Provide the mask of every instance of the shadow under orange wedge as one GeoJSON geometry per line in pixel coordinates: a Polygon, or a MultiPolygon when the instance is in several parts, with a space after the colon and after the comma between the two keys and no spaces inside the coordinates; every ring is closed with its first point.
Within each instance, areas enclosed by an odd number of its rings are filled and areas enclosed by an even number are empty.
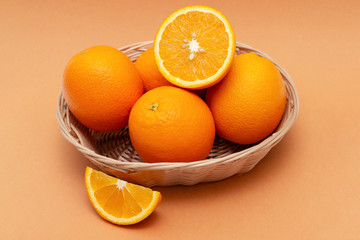
{"type": "Polygon", "coordinates": [[[87,166],[85,176],[85,182],[88,196],[92,204],[98,213],[106,220],[119,225],[129,225],[137,223],[148,217],[157,207],[161,200],[161,196],[160,192],[154,191],[148,188],[127,182],[110,176],[100,171],[97,171],[87,166]]]}
{"type": "Polygon", "coordinates": [[[154,43],[154,51],[156,63],[160,71],[165,78],[172,83],[180,87],[191,89],[200,89],[209,87],[217,83],[225,76],[231,65],[235,51],[235,38],[233,30],[230,24],[223,14],[216,9],[205,6],[196,5],[186,7],[178,10],[171,14],[162,24],[156,36],[154,43]]]}

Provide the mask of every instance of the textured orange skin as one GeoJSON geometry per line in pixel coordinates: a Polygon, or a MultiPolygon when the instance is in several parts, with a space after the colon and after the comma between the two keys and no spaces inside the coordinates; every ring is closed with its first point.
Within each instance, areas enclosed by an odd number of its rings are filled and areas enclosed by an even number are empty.
{"type": "Polygon", "coordinates": [[[145,162],[190,162],[205,159],[209,153],[213,145],[215,136],[215,124],[211,113],[205,102],[195,94],[181,88],[167,86],[163,86],[152,90],[144,94],[135,104],[130,114],[129,123],[129,130],[131,142],[139,155],[145,162]],[[149,105],[158,104],[157,110],[149,110],[149,105]]]}
{"type": "MultiPolygon", "coordinates": [[[[169,82],[161,73],[158,69],[157,65],[156,64],[154,53],[154,47],[151,47],[148,49],[139,56],[135,64],[135,65],[139,72],[143,81],[144,88],[145,92],[146,92],[152,89],[163,86],[172,86],[176,87],[176,86],[169,82]]],[[[187,89],[188,90],[192,92],[193,92],[199,96],[204,99],[206,93],[206,89],[193,90],[187,89]]]]}
{"type": "Polygon", "coordinates": [[[131,60],[122,52],[114,48],[107,46],[96,46],[87,49],[77,54],[70,60],[65,69],[63,81],[63,94],[69,109],[80,122],[89,128],[99,131],[110,131],[120,129],[127,125],[128,119],[132,106],[143,93],[143,84],[140,75],[131,60]]]}
{"type": "Polygon", "coordinates": [[[152,89],[162,86],[175,86],[171,83],[165,78],[163,76],[158,69],[156,63],[154,55],[154,49],[155,48],[151,47],[141,54],[138,58],[135,64],[135,65],[139,72],[143,81],[144,87],[145,92],[146,92],[152,89]]]}
{"type": "Polygon", "coordinates": [[[285,109],[286,103],[286,90],[285,85],[280,73],[274,64],[269,60],[259,56],[254,53],[247,53],[235,57],[230,70],[226,77],[218,84],[208,89],[206,97],[206,101],[213,114],[216,126],[216,131],[217,135],[230,141],[240,144],[251,144],[262,140],[274,131],[281,119],[285,109]]]}

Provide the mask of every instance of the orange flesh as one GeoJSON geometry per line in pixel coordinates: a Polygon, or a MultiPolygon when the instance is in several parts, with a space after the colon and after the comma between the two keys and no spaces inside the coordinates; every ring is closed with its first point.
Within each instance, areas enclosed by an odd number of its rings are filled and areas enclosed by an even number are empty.
{"type": "Polygon", "coordinates": [[[226,28],[223,22],[218,19],[214,14],[196,11],[192,11],[185,14],[180,15],[169,24],[165,29],[159,44],[160,48],[159,53],[165,67],[170,74],[185,81],[203,80],[215,75],[217,71],[221,68],[228,54],[229,42],[229,38],[228,34],[224,34],[226,28]],[[190,57],[193,51],[193,58],[190,57]],[[191,24],[186,24],[186,22],[191,22],[191,24]]]}
{"type": "Polygon", "coordinates": [[[118,218],[129,218],[138,215],[142,210],[147,208],[151,202],[153,197],[153,192],[149,189],[139,186],[124,182],[115,178],[113,178],[102,173],[93,173],[90,180],[91,186],[94,191],[94,195],[97,201],[104,211],[118,218]],[[125,183],[124,187],[120,186],[125,183]],[[122,208],[118,207],[122,205],[122,208]]]}

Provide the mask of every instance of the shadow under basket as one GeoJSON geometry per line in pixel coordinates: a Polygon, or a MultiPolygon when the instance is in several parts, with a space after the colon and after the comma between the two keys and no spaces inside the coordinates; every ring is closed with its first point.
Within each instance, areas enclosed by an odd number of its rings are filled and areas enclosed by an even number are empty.
{"type": "MultiPolygon", "coordinates": [[[[280,71],[285,82],[287,93],[287,101],[286,108],[281,121],[277,128],[270,136],[258,143],[251,145],[241,145],[230,142],[218,137],[216,137],[212,150],[206,159],[194,162],[186,163],[146,163],[141,160],[131,144],[127,127],[118,131],[106,132],[99,132],[89,129],[80,123],[72,114],[69,110],[61,92],[59,97],[56,114],[63,136],[79,150],[87,159],[106,173],[127,181],[149,187],[154,186],[193,185],[202,182],[208,182],[221,180],[237,174],[245,173],[251,170],[275,145],[279,143],[294,122],[299,112],[299,101],[296,90],[289,74],[278,64],[268,56],[260,51],[241,43],[236,42],[236,55],[249,52],[253,52],[272,61],[280,71]]],[[[153,41],[147,41],[126,46],[119,49],[124,52],[134,63],[138,56],[153,45],[153,41]]]]}

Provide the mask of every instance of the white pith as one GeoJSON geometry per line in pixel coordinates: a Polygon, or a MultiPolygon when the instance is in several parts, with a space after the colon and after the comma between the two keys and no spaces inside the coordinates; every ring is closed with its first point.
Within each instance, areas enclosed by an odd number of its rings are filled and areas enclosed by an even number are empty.
{"type": "Polygon", "coordinates": [[[116,188],[118,189],[122,189],[126,187],[126,182],[122,180],[118,179],[116,184],[116,188]]]}

